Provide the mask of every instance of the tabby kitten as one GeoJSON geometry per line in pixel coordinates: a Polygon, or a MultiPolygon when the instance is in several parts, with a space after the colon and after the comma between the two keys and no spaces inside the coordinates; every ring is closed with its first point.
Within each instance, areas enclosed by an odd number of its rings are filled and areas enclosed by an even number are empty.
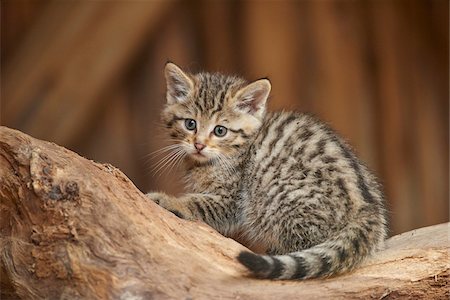
{"type": "Polygon", "coordinates": [[[186,179],[188,193],[178,198],[161,193],[147,194],[150,199],[182,218],[204,221],[225,236],[234,238],[259,254],[243,251],[237,258],[255,277],[275,279],[301,279],[328,276],[350,270],[359,264],[363,259],[382,246],[386,235],[386,223],[382,192],[375,178],[357,158],[348,145],[327,126],[309,115],[292,112],[265,113],[266,104],[271,88],[270,80],[264,79],[249,83],[240,78],[208,73],[188,74],[171,62],[164,67],[167,84],[167,103],[162,113],[162,118],[168,132],[175,144],[168,147],[175,160],[183,159],[186,164],[186,179]]]}

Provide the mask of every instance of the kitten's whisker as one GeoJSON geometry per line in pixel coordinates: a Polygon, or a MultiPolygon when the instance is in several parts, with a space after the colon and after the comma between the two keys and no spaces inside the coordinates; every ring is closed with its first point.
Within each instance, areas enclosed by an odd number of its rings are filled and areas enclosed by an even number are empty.
{"type": "Polygon", "coordinates": [[[181,147],[177,144],[173,145],[169,145],[161,148],[157,150],[152,152],[145,155],[145,157],[152,157],[156,156],[161,155],[162,152],[166,152],[176,148],[181,147]]]}
{"type": "Polygon", "coordinates": [[[172,155],[173,155],[174,151],[172,151],[164,155],[158,162],[156,162],[153,168],[157,167],[158,166],[165,161],[172,155]]]}
{"type": "Polygon", "coordinates": [[[178,153],[171,153],[171,154],[168,159],[166,159],[164,163],[161,164],[154,169],[153,174],[155,176],[160,175],[160,173],[162,173],[171,162],[177,154],[178,153]]]}
{"type": "Polygon", "coordinates": [[[176,156],[174,156],[174,158],[171,162],[166,168],[166,169],[161,172],[161,175],[164,171],[168,170],[168,172],[171,172],[173,168],[177,166],[183,159],[186,154],[184,151],[180,151],[182,152],[178,152],[176,156]],[[170,164],[170,168],[169,166],[170,164]]]}
{"type": "Polygon", "coordinates": [[[187,155],[186,152],[183,151],[183,153],[177,157],[172,165],[168,171],[169,172],[171,172],[174,167],[176,169],[183,160],[186,155],[187,155]]]}
{"type": "Polygon", "coordinates": [[[159,173],[160,176],[178,157],[184,153],[184,150],[182,149],[178,149],[170,154],[170,156],[163,162],[165,163],[160,163],[156,170],[154,172],[155,176],[156,175],[159,173]]]}
{"type": "Polygon", "coordinates": [[[167,161],[171,160],[178,152],[183,151],[179,148],[174,148],[176,149],[173,149],[162,158],[155,166],[155,169],[163,164],[167,163],[167,161]]]}
{"type": "Polygon", "coordinates": [[[174,157],[174,158],[164,171],[166,171],[171,172],[171,171],[176,164],[177,164],[179,160],[185,153],[184,151],[181,151],[177,153],[174,157]]]}
{"type": "Polygon", "coordinates": [[[160,158],[156,164],[157,164],[163,160],[165,159],[168,154],[164,153],[166,152],[175,150],[180,147],[177,143],[176,145],[170,145],[157,150],[148,154],[144,155],[146,165],[151,164],[152,160],[159,156],[163,155],[167,155],[165,156],[160,158]]]}
{"type": "Polygon", "coordinates": [[[162,158],[153,166],[152,170],[154,170],[158,168],[160,166],[164,164],[171,159],[172,156],[176,154],[176,153],[181,150],[174,150],[167,154],[162,158]]]}

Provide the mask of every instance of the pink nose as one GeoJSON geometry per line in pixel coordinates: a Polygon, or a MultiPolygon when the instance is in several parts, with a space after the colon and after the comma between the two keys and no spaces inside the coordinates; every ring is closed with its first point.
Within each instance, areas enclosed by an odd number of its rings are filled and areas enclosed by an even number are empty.
{"type": "Polygon", "coordinates": [[[195,142],[194,145],[195,147],[198,151],[199,152],[205,148],[206,146],[206,145],[199,143],[195,142]]]}

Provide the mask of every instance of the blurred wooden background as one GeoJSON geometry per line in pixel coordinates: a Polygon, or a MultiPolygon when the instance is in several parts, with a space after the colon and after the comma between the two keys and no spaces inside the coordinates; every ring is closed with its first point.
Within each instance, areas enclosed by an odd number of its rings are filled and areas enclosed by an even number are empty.
{"type": "Polygon", "coordinates": [[[192,71],[206,70],[240,74],[251,80],[267,76],[271,79],[273,87],[270,110],[284,109],[314,112],[340,132],[384,182],[393,233],[449,220],[449,105],[449,28],[449,4],[446,0],[297,1],[61,1],[1,0],[1,124],[19,129],[38,138],[61,144],[91,159],[111,163],[122,169],[142,190],[158,189],[173,193],[181,192],[174,173],[153,177],[150,169],[156,162],[147,156],[165,142],[158,129],[159,112],[164,102],[163,66],[168,59],[192,71]]]}

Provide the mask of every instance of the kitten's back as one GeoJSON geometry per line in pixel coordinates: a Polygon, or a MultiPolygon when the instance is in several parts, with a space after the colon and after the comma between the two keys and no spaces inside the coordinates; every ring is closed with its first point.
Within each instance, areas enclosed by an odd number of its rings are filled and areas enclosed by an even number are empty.
{"type": "Polygon", "coordinates": [[[358,160],[347,144],[327,126],[309,115],[289,112],[268,114],[260,131],[249,151],[248,163],[244,177],[249,196],[243,208],[248,238],[256,244],[266,243],[268,252],[279,256],[256,256],[250,253],[239,256],[240,261],[258,276],[273,278],[305,278],[328,275],[351,269],[370,253],[381,246],[386,235],[383,196],[375,179],[358,160]],[[267,267],[260,270],[261,264],[267,267]]]}

